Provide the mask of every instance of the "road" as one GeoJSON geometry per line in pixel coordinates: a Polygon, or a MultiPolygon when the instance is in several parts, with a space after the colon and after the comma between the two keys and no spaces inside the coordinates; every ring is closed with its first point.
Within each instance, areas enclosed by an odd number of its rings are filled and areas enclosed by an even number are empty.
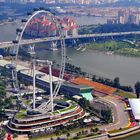
{"type": "MultiPolygon", "coordinates": [[[[88,34],[73,36],[68,36],[64,38],[67,39],[78,39],[83,38],[100,37],[115,36],[119,36],[126,35],[135,34],[133,35],[138,34],[140,34],[140,31],[132,31],[130,32],[124,32],[108,33],[104,33],[92,34],[88,34]]],[[[20,40],[22,41],[18,44],[23,45],[37,43],[52,41],[55,41],[60,40],[60,37],[46,37],[44,38],[40,38],[32,39],[20,40]]],[[[5,42],[1,42],[0,44],[0,48],[5,48],[10,47],[15,45],[16,44],[12,43],[12,41],[9,41],[5,42]]]]}
{"type": "Polygon", "coordinates": [[[106,130],[105,129],[108,131],[123,128],[127,126],[129,122],[128,119],[129,118],[128,114],[125,110],[124,102],[120,100],[117,100],[115,97],[111,96],[107,95],[109,96],[101,97],[100,98],[100,99],[110,104],[111,105],[114,118],[114,123],[113,123],[109,125],[103,125],[98,127],[102,130],[106,130]]]}

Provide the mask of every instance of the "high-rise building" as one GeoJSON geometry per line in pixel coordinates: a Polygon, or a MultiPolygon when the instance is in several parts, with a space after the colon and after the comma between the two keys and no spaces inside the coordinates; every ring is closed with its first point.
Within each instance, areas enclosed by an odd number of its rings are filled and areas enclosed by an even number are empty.
{"type": "MultiPolygon", "coordinates": [[[[31,2],[31,3],[35,3],[37,1],[35,0],[4,0],[4,2],[11,3],[20,3],[25,4],[31,2]]],[[[1,1],[2,0],[0,0],[0,1],[1,1]]]]}
{"type": "Polygon", "coordinates": [[[124,10],[120,10],[118,13],[118,23],[123,24],[127,24],[125,23],[132,24],[137,24],[137,26],[140,22],[140,11],[138,10],[133,11],[128,9],[129,10],[126,9],[124,10]]]}

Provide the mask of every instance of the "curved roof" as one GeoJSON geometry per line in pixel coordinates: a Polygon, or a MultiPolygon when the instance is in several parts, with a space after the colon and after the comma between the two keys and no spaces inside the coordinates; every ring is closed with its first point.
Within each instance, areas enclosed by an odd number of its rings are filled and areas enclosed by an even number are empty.
{"type": "Polygon", "coordinates": [[[140,120],[140,99],[129,99],[130,106],[134,115],[134,116],[136,120],[140,120]]]}

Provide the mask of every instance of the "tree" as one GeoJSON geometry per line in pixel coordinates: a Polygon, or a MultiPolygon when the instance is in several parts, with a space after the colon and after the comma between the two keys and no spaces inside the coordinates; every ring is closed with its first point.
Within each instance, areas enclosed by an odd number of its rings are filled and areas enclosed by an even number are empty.
{"type": "Polygon", "coordinates": [[[4,104],[5,108],[9,109],[9,108],[13,107],[12,100],[12,98],[6,98],[4,102],[4,104]]]}
{"type": "Polygon", "coordinates": [[[94,132],[95,131],[92,127],[90,130],[90,132],[94,132]]]}
{"type": "Polygon", "coordinates": [[[70,137],[70,133],[67,133],[67,138],[70,137]]]}
{"type": "Polygon", "coordinates": [[[135,92],[137,96],[138,99],[140,95],[140,82],[138,81],[136,82],[134,88],[135,86],[135,92]]]}
{"type": "Polygon", "coordinates": [[[92,77],[92,81],[96,81],[96,75],[93,75],[92,77]]]}
{"type": "Polygon", "coordinates": [[[57,137],[57,140],[61,140],[61,138],[59,137],[57,137]]]}
{"type": "Polygon", "coordinates": [[[111,109],[107,109],[109,110],[101,110],[101,114],[103,118],[105,121],[105,122],[110,123],[112,122],[112,114],[111,109]]]}
{"type": "Polygon", "coordinates": [[[97,126],[95,129],[95,132],[98,132],[99,130],[99,128],[97,126]]]}
{"type": "Polygon", "coordinates": [[[120,86],[120,82],[119,77],[115,77],[117,78],[114,78],[114,87],[119,88],[120,86]]]}
{"type": "Polygon", "coordinates": [[[86,101],[86,98],[83,98],[79,99],[78,103],[84,110],[88,110],[90,105],[90,103],[87,99],[86,101]]]}

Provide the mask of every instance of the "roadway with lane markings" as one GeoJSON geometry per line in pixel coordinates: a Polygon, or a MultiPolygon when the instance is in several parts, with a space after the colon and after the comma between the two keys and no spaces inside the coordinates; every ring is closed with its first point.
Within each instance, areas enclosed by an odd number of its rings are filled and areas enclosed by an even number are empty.
{"type": "MultiPolygon", "coordinates": [[[[132,31],[130,32],[124,32],[108,33],[104,33],[92,34],[88,34],[73,36],[69,36],[65,37],[66,40],[71,39],[77,39],[84,38],[99,37],[103,37],[116,36],[129,35],[133,34],[132,35],[140,34],[140,31],[132,31]]],[[[32,39],[20,40],[22,41],[18,44],[23,45],[24,45],[36,43],[47,42],[51,41],[55,41],[60,40],[60,37],[46,37],[44,38],[40,38],[32,39]]],[[[8,41],[10,42],[1,42],[0,44],[0,48],[4,48],[11,47],[15,45],[12,41],[8,41]]]]}

